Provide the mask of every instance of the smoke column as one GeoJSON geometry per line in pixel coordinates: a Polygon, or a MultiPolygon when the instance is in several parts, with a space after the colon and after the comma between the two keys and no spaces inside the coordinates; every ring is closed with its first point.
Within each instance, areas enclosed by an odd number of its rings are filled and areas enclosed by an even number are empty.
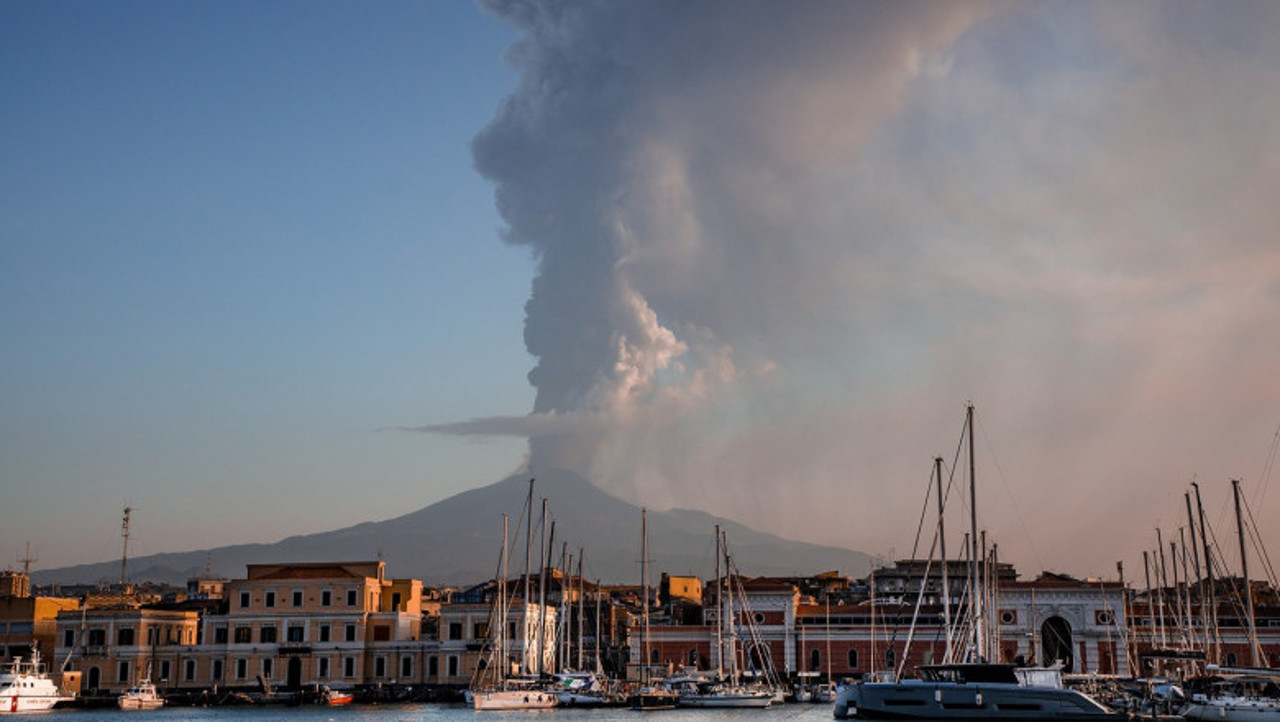
{"type": "MultiPolygon", "coordinates": [[[[1209,445],[1257,423],[1259,459],[1276,421],[1278,324],[1262,321],[1280,305],[1276,243],[1276,101],[1274,8],[1234,5],[1230,15],[1185,5],[911,3],[907,2],[523,2],[483,2],[483,9],[522,32],[506,59],[522,71],[520,84],[473,143],[475,165],[494,185],[508,243],[530,248],[538,264],[524,325],[537,401],[530,416],[423,427],[432,432],[528,435],[533,467],[572,469],[622,496],[722,513],[789,536],[881,551],[906,548],[933,457],[951,453],[968,399],[992,422],[1001,472],[991,471],[993,507],[982,512],[1019,532],[1068,511],[1091,509],[1100,529],[1113,523],[1090,497],[1107,492],[1130,500],[1208,469],[1204,456],[1168,456],[1193,438],[1209,445]],[[1191,410],[1230,423],[1205,437],[1170,418],[1191,410]],[[1215,374],[1231,351],[1240,351],[1232,377],[1211,393],[1191,381],[1215,374]]],[[[1045,531],[1040,546],[1062,541],[1045,531]]]]}

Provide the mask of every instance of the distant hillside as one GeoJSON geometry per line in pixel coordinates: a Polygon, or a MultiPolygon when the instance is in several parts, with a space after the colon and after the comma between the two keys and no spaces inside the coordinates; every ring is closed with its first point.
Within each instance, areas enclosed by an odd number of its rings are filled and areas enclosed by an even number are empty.
{"type": "MultiPolygon", "coordinates": [[[[209,559],[215,576],[243,578],[246,564],[275,562],[385,559],[390,577],[422,579],[428,585],[460,585],[491,578],[495,574],[501,540],[501,514],[507,514],[515,549],[510,570],[517,574],[524,558],[524,505],[529,479],[512,477],[494,484],[459,494],[422,509],[391,520],[365,523],[334,531],[290,537],[273,544],[240,545],[177,553],[158,554],[130,560],[130,579],[178,583],[202,573],[209,559]]],[[[835,570],[856,577],[870,570],[869,557],[861,552],[790,541],[694,510],[648,513],[651,578],[655,581],[661,572],[710,576],[714,573],[714,524],[726,529],[736,564],[747,575],[793,575],[835,570]]],[[[555,560],[563,542],[567,542],[571,553],[586,549],[587,576],[614,583],[640,580],[641,509],[610,495],[579,476],[566,472],[540,473],[535,484],[534,523],[538,521],[542,498],[548,499],[548,513],[555,523],[555,560]]],[[[74,584],[119,579],[119,560],[36,572],[32,576],[36,584],[74,584]]]]}

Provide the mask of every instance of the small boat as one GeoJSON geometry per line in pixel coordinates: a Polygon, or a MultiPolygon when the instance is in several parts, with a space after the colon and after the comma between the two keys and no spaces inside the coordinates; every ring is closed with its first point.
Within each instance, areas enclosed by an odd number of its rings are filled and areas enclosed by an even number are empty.
{"type": "Polygon", "coordinates": [[[117,701],[118,707],[123,710],[148,710],[157,709],[164,706],[165,700],[158,692],[149,677],[142,680],[122,693],[117,701]]]}
{"type": "Polygon", "coordinates": [[[678,697],[677,704],[683,707],[722,708],[765,708],[773,703],[773,694],[766,690],[731,684],[724,680],[685,678],[678,678],[669,681],[670,686],[674,689],[678,697]]]}
{"type": "Polygon", "coordinates": [[[0,714],[19,714],[48,711],[54,707],[57,703],[74,699],[74,695],[63,693],[54,683],[41,661],[38,650],[33,644],[29,660],[23,661],[21,657],[15,657],[0,673],[0,714]]]}
{"type": "Polygon", "coordinates": [[[354,697],[350,691],[344,690],[336,690],[326,686],[321,690],[321,694],[319,700],[321,704],[332,706],[346,706],[352,704],[354,697]]]}
{"type": "Polygon", "coordinates": [[[1264,668],[1221,668],[1209,664],[1208,671],[1214,676],[1192,693],[1190,699],[1179,713],[1188,720],[1207,720],[1231,722],[1274,722],[1280,719],[1280,670],[1264,668]]]}

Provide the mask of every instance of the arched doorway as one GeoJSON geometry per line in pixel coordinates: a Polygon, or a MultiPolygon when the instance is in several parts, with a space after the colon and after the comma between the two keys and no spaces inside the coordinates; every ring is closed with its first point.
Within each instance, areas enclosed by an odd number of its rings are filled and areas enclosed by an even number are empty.
{"type": "Polygon", "coordinates": [[[1060,662],[1065,673],[1073,672],[1074,661],[1073,656],[1072,630],[1069,622],[1058,616],[1053,616],[1045,620],[1041,627],[1041,643],[1042,653],[1041,664],[1050,665],[1060,662]]]}
{"type": "Polygon", "coordinates": [[[87,670],[86,681],[84,687],[88,690],[97,690],[100,685],[100,681],[101,673],[99,667],[93,666],[87,670]]]}
{"type": "Polygon", "coordinates": [[[300,688],[302,684],[302,658],[294,656],[289,659],[287,673],[287,687],[294,689],[300,688]]]}

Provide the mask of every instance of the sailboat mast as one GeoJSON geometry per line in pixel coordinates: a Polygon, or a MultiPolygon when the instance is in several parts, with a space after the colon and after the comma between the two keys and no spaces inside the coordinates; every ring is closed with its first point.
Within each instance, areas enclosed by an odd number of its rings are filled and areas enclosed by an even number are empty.
{"type": "Polygon", "coordinates": [[[530,628],[529,605],[531,597],[531,577],[532,571],[531,562],[532,526],[532,503],[535,479],[530,478],[526,505],[526,536],[522,607],[521,619],[524,632],[523,639],[521,661],[521,673],[528,673],[528,648],[530,641],[530,628]]]}
{"type": "Polygon", "coordinates": [[[1203,546],[1203,556],[1205,568],[1205,579],[1208,592],[1207,599],[1208,608],[1204,609],[1207,600],[1202,596],[1201,603],[1205,614],[1206,652],[1207,658],[1217,663],[1220,657],[1219,638],[1217,623],[1217,610],[1216,593],[1213,572],[1213,565],[1206,521],[1198,483],[1193,481],[1191,484],[1195,491],[1197,509],[1199,518],[1201,542],[1203,546]]]}
{"type": "Polygon", "coordinates": [[[583,658],[584,636],[584,604],[585,584],[583,578],[584,569],[585,549],[580,547],[578,559],[578,609],[577,632],[578,644],[577,649],[576,666],[579,671],[585,670],[583,658]]]}
{"type": "Polygon", "coordinates": [[[643,688],[647,678],[647,667],[649,660],[649,619],[648,558],[647,525],[647,509],[642,507],[642,587],[641,591],[642,615],[642,657],[640,669],[640,683],[643,688]]]}
{"type": "Polygon", "coordinates": [[[981,655],[983,650],[982,607],[979,591],[980,587],[979,566],[981,558],[976,513],[976,476],[974,430],[974,405],[968,404],[966,418],[969,464],[970,496],[970,520],[971,524],[970,541],[972,546],[970,556],[971,567],[970,594],[970,617],[973,628],[973,646],[975,655],[981,655]]]}
{"type": "Polygon", "coordinates": [[[1257,667],[1261,666],[1254,605],[1248,567],[1245,532],[1241,513],[1240,484],[1239,479],[1233,479],[1232,483],[1241,560],[1246,605],[1248,628],[1248,637],[1250,648],[1252,666],[1257,667]]]}
{"type": "Polygon", "coordinates": [[[724,647],[723,630],[724,612],[722,594],[723,582],[721,568],[720,528],[718,523],[715,527],[715,567],[716,589],[716,642],[717,646],[716,657],[716,665],[717,679],[723,679],[723,661],[724,647]]]}
{"type": "Polygon", "coordinates": [[[499,684],[505,679],[508,662],[508,657],[506,647],[506,622],[508,611],[508,604],[506,586],[508,575],[508,516],[503,513],[503,539],[501,553],[501,576],[499,582],[499,614],[496,622],[498,626],[498,668],[495,675],[499,684]]]}
{"type": "Polygon", "coordinates": [[[937,486],[938,520],[938,532],[942,569],[941,577],[942,581],[944,626],[946,640],[945,659],[949,664],[952,660],[952,647],[949,586],[947,553],[946,549],[943,476],[943,457],[935,457],[935,474],[937,486]]]}

